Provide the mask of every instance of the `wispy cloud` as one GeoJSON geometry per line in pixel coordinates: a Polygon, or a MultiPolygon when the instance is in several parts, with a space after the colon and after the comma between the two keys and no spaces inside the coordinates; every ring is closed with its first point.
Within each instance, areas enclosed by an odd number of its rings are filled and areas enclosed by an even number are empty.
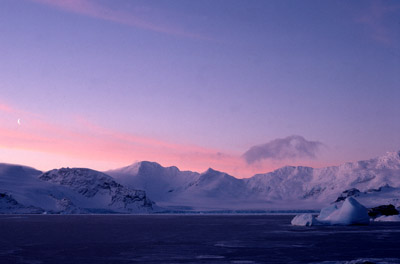
{"type": "MultiPolygon", "coordinates": [[[[382,1],[372,1],[368,7],[368,8],[361,11],[360,15],[356,18],[356,22],[361,24],[365,26],[367,31],[371,36],[372,38],[381,43],[386,44],[392,44],[394,32],[391,31],[392,26],[390,22],[389,16],[399,11],[400,9],[400,4],[395,5],[391,5],[386,2],[382,1]]],[[[398,24],[397,19],[391,22],[398,24]]],[[[398,29],[398,25],[394,28],[398,29]]]]}
{"type": "Polygon", "coordinates": [[[193,144],[181,144],[121,131],[95,124],[84,116],[71,116],[66,120],[49,119],[45,116],[23,110],[4,102],[0,102],[0,148],[4,157],[1,162],[11,162],[24,164],[43,169],[49,169],[59,166],[84,166],[104,170],[128,165],[136,161],[146,160],[158,162],[165,166],[175,165],[184,170],[204,171],[209,167],[226,172],[237,177],[249,177],[257,173],[267,172],[285,165],[287,158],[310,158],[315,157],[318,149],[323,145],[319,142],[306,140],[300,136],[294,136],[274,140],[266,144],[252,147],[243,155],[228,151],[200,146],[193,144]],[[16,120],[24,116],[23,122],[19,126],[16,120]],[[9,156],[4,154],[9,149],[9,156]],[[30,164],[24,163],[29,159],[30,164]],[[264,160],[266,162],[255,162],[264,160]]]}
{"type": "Polygon", "coordinates": [[[10,106],[2,103],[0,103],[0,104],[0,111],[2,112],[11,113],[16,111],[10,106]]]}
{"type": "Polygon", "coordinates": [[[91,17],[138,28],[166,34],[191,38],[196,39],[209,39],[208,37],[192,32],[183,29],[183,27],[179,25],[173,25],[167,21],[164,23],[156,23],[152,21],[152,18],[144,18],[142,14],[134,9],[129,9],[129,12],[124,10],[110,8],[109,6],[104,5],[101,1],[91,0],[30,0],[34,2],[50,6],[69,12],[91,17]]]}
{"type": "Polygon", "coordinates": [[[243,157],[249,165],[250,164],[262,160],[266,159],[275,160],[296,159],[311,158],[315,158],[318,151],[323,144],[317,141],[307,141],[304,137],[295,135],[284,138],[276,139],[264,144],[254,146],[244,153],[243,157]]]}
{"type": "MultiPolygon", "coordinates": [[[[222,154],[220,150],[187,144],[179,144],[119,131],[97,125],[82,116],[72,118],[73,122],[63,122],[57,123],[46,121],[46,118],[33,114],[29,115],[25,122],[20,125],[16,122],[19,110],[6,104],[0,104],[0,123],[4,124],[0,128],[0,148],[38,152],[65,157],[65,162],[69,167],[74,164],[68,164],[68,160],[77,159],[91,161],[96,164],[100,162],[116,164],[122,166],[127,165],[135,161],[145,160],[156,161],[166,165],[176,165],[184,169],[196,170],[200,171],[212,167],[230,172],[237,166],[240,157],[236,155],[222,154]]],[[[24,163],[23,157],[20,156],[22,165],[24,163]]],[[[46,164],[49,169],[54,165],[46,164]]],[[[88,162],[87,167],[92,163],[88,162]]]]}
{"type": "Polygon", "coordinates": [[[11,105],[0,101],[0,114],[5,114],[9,116],[24,117],[30,117],[39,118],[42,117],[38,114],[37,114],[27,111],[20,109],[18,109],[12,106],[11,105]]]}

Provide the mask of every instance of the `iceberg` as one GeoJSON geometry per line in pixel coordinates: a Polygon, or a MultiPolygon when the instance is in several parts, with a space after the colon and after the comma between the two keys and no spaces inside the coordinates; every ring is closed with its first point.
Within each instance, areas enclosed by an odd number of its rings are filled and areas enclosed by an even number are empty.
{"type": "Polygon", "coordinates": [[[292,219],[291,224],[295,226],[307,226],[318,225],[319,223],[314,215],[309,213],[305,213],[307,214],[303,214],[297,215],[292,219]]]}
{"type": "Polygon", "coordinates": [[[367,208],[360,204],[357,200],[352,197],[348,197],[344,202],[341,207],[337,209],[332,211],[328,216],[318,217],[318,221],[331,225],[368,225],[370,221],[367,208]]]}
{"type": "Polygon", "coordinates": [[[370,221],[367,208],[360,204],[357,200],[352,197],[348,197],[343,203],[339,209],[336,204],[322,209],[318,217],[316,217],[310,214],[304,214],[295,216],[290,224],[300,226],[323,225],[368,225],[370,221]]]}
{"type": "Polygon", "coordinates": [[[318,216],[319,219],[324,219],[326,218],[335,211],[338,210],[338,206],[335,204],[332,205],[327,207],[326,207],[322,209],[321,210],[319,215],[318,216]]]}

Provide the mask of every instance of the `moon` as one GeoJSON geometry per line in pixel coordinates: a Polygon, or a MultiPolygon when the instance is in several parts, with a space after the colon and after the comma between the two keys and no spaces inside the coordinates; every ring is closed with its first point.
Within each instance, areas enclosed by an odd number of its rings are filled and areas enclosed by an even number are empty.
{"type": "Polygon", "coordinates": [[[17,121],[18,125],[21,125],[21,120],[20,117],[17,121]]]}

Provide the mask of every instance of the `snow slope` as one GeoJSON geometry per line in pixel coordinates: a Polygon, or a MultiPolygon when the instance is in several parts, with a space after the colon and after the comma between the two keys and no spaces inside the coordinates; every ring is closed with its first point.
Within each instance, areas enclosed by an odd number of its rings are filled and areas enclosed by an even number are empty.
{"type": "Polygon", "coordinates": [[[163,167],[157,163],[144,161],[119,169],[108,171],[106,173],[127,186],[143,189],[161,206],[167,206],[177,209],[186,209],[190,208],[203,209],[210,209],[214,208],[223,209],[230,208],[234,202],[241,198],[245,190],[245,186],[243,180],[238,179],[225,173],[209,169],[203,173],[199,173],[187,171],[181,171],[175,167],[163,167]]]}
{"type": "Polygon", "coordinates": [[[39,213],[43,212],[52,213],[140,213],[151,212],[153,209],[153,202],[148,199],[145,192],[125,187],[118,183],[111,177],[100,172],[88,169],[72,168],[64,168],[43,173],[32,168],[16,165],[4,164],[0,164],[0,213],[39,213]]]}

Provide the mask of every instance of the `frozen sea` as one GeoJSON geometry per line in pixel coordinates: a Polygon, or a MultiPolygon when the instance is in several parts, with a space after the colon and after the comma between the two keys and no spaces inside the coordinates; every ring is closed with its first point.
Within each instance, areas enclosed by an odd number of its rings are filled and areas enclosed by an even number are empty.
{"type": "Polygon", "coordinates": [[[294,215],[0,215],[0,264],[13,263],[75,263],[238,263],[400,263],[400,223],[373,223],[368,226],[336,226],[296,227],[289,224],[294,215]]]}

